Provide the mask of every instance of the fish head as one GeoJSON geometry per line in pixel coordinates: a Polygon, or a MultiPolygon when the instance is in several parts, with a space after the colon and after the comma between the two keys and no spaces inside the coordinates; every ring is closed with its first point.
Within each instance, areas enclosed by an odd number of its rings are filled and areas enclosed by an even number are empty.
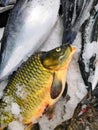
{"type": "Polygon", "coordinates": [[[47,52],[42,53],[41,57],[41,61],[44,67],[48,69],[55,70],[57,70],[65,66],[65,63],[67,65],[71,59],[76,49],[77,48],[70,46],[72,45],[63,45],[47,52]]]}

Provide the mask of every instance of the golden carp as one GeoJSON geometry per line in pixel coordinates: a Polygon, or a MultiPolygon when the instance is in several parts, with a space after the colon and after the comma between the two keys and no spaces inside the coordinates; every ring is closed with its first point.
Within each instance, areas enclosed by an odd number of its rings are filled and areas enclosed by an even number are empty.
{"type": "Polygon", "coordinates": [[[29,124],[33,124],[41,115],[45,109],[47,107],[52,105],[59,99],[62,94],[65,87],[66,71],[67,73],[68,66],[70,62],[75,51],[75,48],[71,46],[67,45],[63,45],[47,52],[40,52],[33,55],[16,70],[10,78],[8,85],[7,85],[2,98],[0,102],[0,126],[2,129],[6,127],[9,123],[15,120],[17,120],[27,125],[29,124]]]}

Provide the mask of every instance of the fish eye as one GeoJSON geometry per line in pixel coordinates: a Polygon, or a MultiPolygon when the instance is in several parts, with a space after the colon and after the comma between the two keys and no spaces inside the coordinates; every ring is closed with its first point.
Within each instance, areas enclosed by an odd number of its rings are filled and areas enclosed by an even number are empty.
{"type": "Polygon", "coordinates": [[[60,52],[61,50],[60,46],[59,48],[56,48],[56,52],[60,52]]]}

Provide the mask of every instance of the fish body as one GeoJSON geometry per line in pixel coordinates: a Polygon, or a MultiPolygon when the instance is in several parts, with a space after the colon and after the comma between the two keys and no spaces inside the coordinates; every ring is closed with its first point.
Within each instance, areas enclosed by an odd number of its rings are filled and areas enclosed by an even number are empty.
{"type": "Polygon", "coordinates": [[[22,61],[30,55],[37,51],[42,44],[46,39],[50,33],[57,20],[58,11],[60,3],[60,0],[52,0],[54,1],[48,0],[30,0],[32,1],[26,0],[20,0],[16,2],[16,4],[9,17],[9,19],[6,27],[4,33],[2,40],[2,43],[0,55],[0,80],[4,79],[6,77],[14,71],[22,62],[22,61]]]}
{"type": "Polygon", "coordinates": [[[75,52],[75,48],[73,47],[66,46],[63,46],[56,48],[47,52],[41,52],[31,56],[28,60],[21,65],[18,69],[11,77],[8,84],[5,89],[4,94],[0,102],[0,127],[2,128],[6,127],[9,123],[15,120],[19,120],[20,121],[24,124],[28,124],[33,123],[41,116],[45,108],[54,104],[60,97],[65,87],[65,82],[67,69],[70,61],[74,52],[75,52]],[[17,107],[17,112],[16,110],[17,107]]]}

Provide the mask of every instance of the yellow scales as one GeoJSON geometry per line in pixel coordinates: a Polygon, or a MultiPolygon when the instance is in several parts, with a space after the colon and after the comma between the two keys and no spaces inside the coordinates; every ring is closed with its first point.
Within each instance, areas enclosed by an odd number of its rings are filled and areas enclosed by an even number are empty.
{"type": "Polygon", "coordinates": [[[15,120],[18,120],[24,124],[32,124],[40,117],[47,106],[51,106],[52,105],[59,99],[62,94],[65,87],[66,74],[68,67],[68,66],[75,51],[75,48],[71,46],[65,45],[56,48],[47,52],[40,52],[33,55],[25,62],[19,67],[17,71],[13,73],[13,74],[10,78],[9,82],[4,92],[4,94],[0,102],[0,128],[2,129],[6,127],[9,123],[15,120]],[[14,103],[17,107],[18,107],[19,111],[17,114],[13,112],[12,108],[14,103]]]}

